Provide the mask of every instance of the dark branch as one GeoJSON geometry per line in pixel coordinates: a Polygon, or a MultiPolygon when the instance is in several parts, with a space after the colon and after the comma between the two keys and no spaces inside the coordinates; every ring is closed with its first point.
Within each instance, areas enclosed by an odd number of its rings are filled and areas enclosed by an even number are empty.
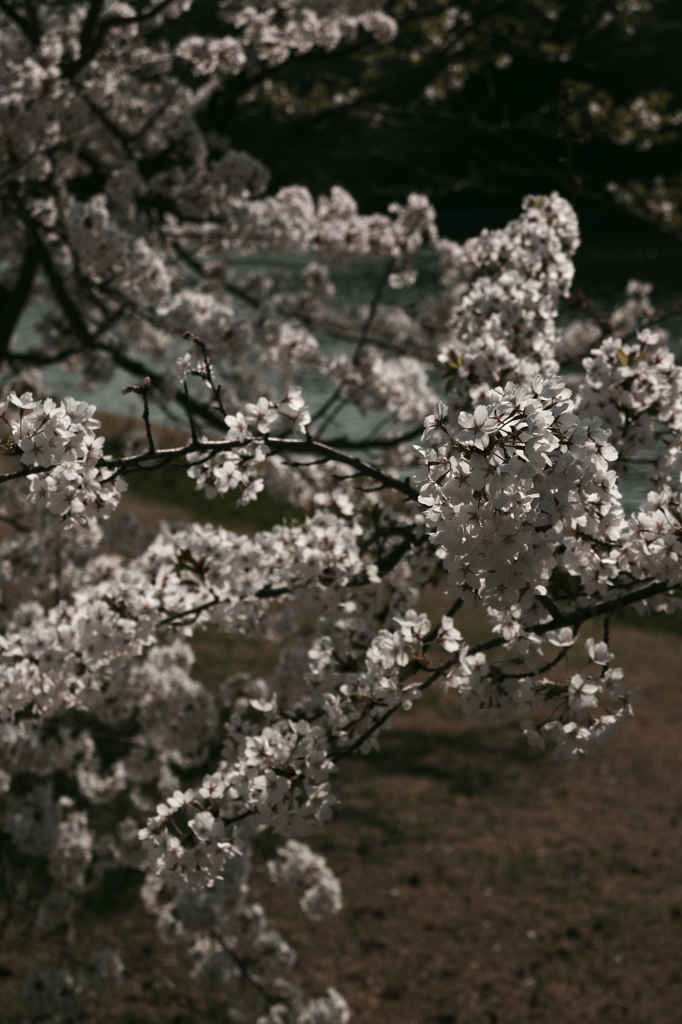
{"type": "Polygon", "coordinates": [[[17,280],[11,290],[4,290],[4,294],[0,295],[0,360],[7,356],[10,341],[30,295],[31,290],[39,263],[37,247],[33,243],[29,242],[26,248],[17,280]]]}

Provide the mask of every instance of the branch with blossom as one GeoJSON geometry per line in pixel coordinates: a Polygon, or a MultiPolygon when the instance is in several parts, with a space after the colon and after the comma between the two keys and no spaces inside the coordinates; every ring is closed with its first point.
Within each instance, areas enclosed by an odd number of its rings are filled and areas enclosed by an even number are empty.
{"type": "Polygon", "coordinates": [[[573,758],[602,742],[632,714],[634,698],[609,648],[609,618],[624,607],[671,612],[682,584],[682,394],[680,373],[646,283],[629,282],[624,301],[607,317],[576,316],[561,328],[558,315],[570,302],[580,227],[573,206],[557,194],[526,197],[517,219],[460,244],[441,237],[429,199],[413,194],[383,214],[363,214],[344,188],[316,198],[299,185],[268,194],[266,168],[221,137],[204,137],[199,116],[225,76],[339,45],[361,31],[389,39],[392,22],[376,5],[217,5],[223,34],[170,41],[161,30],[191,6],[190,1],[54,7],[0,3],[3,73],[13,80],[0,131],[1,230],[18,263],[8,269],[15,310],[41,300],[33,349],[14,351],[14,318],[3,331],[1,518],[16,531],[0,541],[0,777],[7,839],[27,858],[40,858],[47,886],[25,897],[25,916],[38,938],[61,944],[62,965],[30,974],[24,995],[33,1020],[64,1020],[119,977],[123,967],[111,952],[68,966],[75,910],[108,871],[125,865],[142,873],[141,899],[165,938],[181,944],[201,992],[226,1000],[234,1017],[246,1022],[347,1024],[350,1009],[336,989],[309,1000],[289,979],[294,953],[248,893],[255,836],[267,829],[287,840],[268,869],[274,883],[303,886],[302,910],[314,919],[330,918],[342,907],[341,887],[330,866],[300,840],[335,812],[334,775],[347,757],[374,749],[394,716],[436,684],[459,698],[466,713],[494,723],[517,719],[530,744],[573,758]],[[127,478],[164,469],[186,474],[202,494],[217,501],[234,491],[243,507],[272,494],[289,506],[290,518],[252,535],[195,523],[147,533],[121,505],[127,478]],[[142,440],[134,451],[107,452],[93,403],[46,395],[39,368],[62,363],[91,385],[125,370],[130,401],[141,402],[142,440]],[[266,678],[230,673],[213,689],[197,679],[192,642],[209,627],[219,635],[278,645],[278,662],[266,678]],[[337,268],[359,257],[375,270],[367,303],[343,303],[335,283],[337,268]],[[654,446],[647,500],[628,512],[622,484],[634,457],[654,446]],[[405,302],[423,256],[438,261],[439,283],[419,302],[405,302]],[[457,615],[466,604],[488,619],[490,639],[472,645],[457,615]],[[260,251],[305,259],[296,274],[243,262],[260,251]],[[158,444],[158,410],[173,413],[183,434],[173,446],[158,444]],[[427,586],[443,598],[434,622],[420,603],[427,586]],[[603,636],[579,638],[580,627],[599,616],[603,636]],[[112,736],[123,753],[113,762],[104,755],[112,736]],[[307,387],[312,371],[321,384],[312,400],[307,387]],[[581,358],[583,373],[560,374],[581,358]],[[108,825],[94,811],[106,804],[108,825]]]}

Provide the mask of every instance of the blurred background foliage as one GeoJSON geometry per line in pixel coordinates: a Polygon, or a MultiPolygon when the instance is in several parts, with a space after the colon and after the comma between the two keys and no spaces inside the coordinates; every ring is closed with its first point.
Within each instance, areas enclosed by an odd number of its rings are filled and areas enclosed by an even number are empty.
{"type": "MultiPolygon", "coordinates": [[[[340,182],[356,197],[364,211],[380,208],[414,190],[426,192],[437,207],[443,233],[467,234],[517,211],[519,196],[531,191],[558,189],[577,204],[583,220],[614,225],[634,217],[667,234],[682,239],[682,69],[678,56],[682,39],[682,7],[674,0],[465,0],[457,6],[444,0],[389,0],[384,9],[399,22],[395,41],[384,46],[364,34],[330,54],[314,51],[274,68],[248,63],[239,75],[229,78],[204,113],[205,126],[229,133],[233,144],[259,157],[272,172],[272,187],[300,182],[317,194],[340,182]]],[[[164,30],[178,36],[192,31],[222,34],[212,3],[205,0],[164,30]]]]}

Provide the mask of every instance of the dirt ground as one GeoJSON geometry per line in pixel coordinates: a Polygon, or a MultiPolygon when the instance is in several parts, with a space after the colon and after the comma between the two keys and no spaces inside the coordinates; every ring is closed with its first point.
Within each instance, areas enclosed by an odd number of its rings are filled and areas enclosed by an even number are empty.
{"type": "MultiPolygon", "coordinates": [[[[462,717],[455,698],[430,693],[411,713],[401,713],[382,739],[382,752],[344,762],[335,788],[341,802],[334,819],[308,841],[326,856],[343,883],[345,907],[332,924],[307,922],[297,906],[298,893],[273,888],[262,869],[256,871],[252,891],[266,904],[272,924],[284,932],[300,955],[296,976],[311,996],[334,984],[350,1002],[355,1024],[593,1024],[679,1024],[682,1020],[682,636],[614,624],[611,642],[629,685],[641,685],[642,699],[634,717],[608,745],[581,761],[567,764],[529,749],[516,727],[490,728],[462,717]]],[[[128,967],[121,990],[86,1013],[88,1024],[193,1024],[225,1020],[224,1006],[198,1001],[176,948],[161,945],[129,888],[121,887],[80,916],[78,950],[83,953],[106,945],[118,949],[128,967]]],[[[8,1024],[22,1017],[17,994],[27,952],[9,942],[0,947],[0,1023],[8,1024]]],[[[215,658],[200,649],[198,666],[208,679],[217,671],[215,658]]],[[[244,663],[258,655],[234,649],[235,660],[244,663]]]]}
{"type": "Polygon", "coordinates": [[[342,879],[346,904],[339,927],[310,926],[293,915],[293,902],[279,897],[273,922],[289,931],[301,956],[301,974],[310,988],[336,980],[361,1024],[387,1024],[394,1021],[449,1024],[636,1022],[643,1024],[677,1024],[682,1020],[682,869],[679,862],[682,821],[682,684],[678,638],[631,629],[614,629],[613,646],[631,681],[642,686],[642,701],[632,722],[608,746],[581,762],[566,764],[528,751],[513,729],[490,729],[459,717],[449,700],[432,701],[402,718],[383,742],[381,754],[344,766],[339,814],[316,842],[342,879]]]}

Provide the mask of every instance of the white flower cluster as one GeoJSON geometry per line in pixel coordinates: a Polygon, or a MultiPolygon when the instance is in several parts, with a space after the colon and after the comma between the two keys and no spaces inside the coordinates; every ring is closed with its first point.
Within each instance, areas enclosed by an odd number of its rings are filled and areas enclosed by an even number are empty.
{"type": "Polygon", "coordinates": [[[622,457],[652,448],[662,436],[670,443],[679,439],[682,432],[682,372],[669,348],[661,344],[658,333],[646,328],[638,332],[635,342],[625,342],[618,338],[608,337],[582,361],[587,375],[581,390],[579,409],[582,414],[600,417],[611,432],[612,441],[622,457]]]}
{"type": "MultiPolygon", "coordinates": [[[[438,237],[435,222],[435,210],[426,197],[416,194],[410,194],[406,205],[394,203],[389,206],[389,214],[360,214],[356,200],[343,188],[334,185],[328,196],[321,196],[316,202],[307,188],[300,186],[285,186],[274,195],[258,199],[236,199],[224,213],[224,229],[233,248],[240,253],[251,253],[261,248],[273,253],[317,251],[322,259],[337,261],[367,255],[390,255],[400,264],[409,262],[409,257],[420,248],[425,240],[436,242],[438,237]]],[[[177,232],[182,233],[182,226],[178,225],[177,232]]]]}
{"type": "Polygon", "coordinates": [[[279,597],[316,584],[320,577],[344,586],[353,578],[372,579],[373,564],[360,556],[357,544],[357,529],[327,513],[317,513],[302,527],[279,527],[251,538],[214,527],[198,526],[157,537],[142,556],[127,565],[109,558],[94,566],[94,579],[88,584],[84,581],[71,598],[45,611],[39,604],[21,605],[6,627],[0,658],[4,666],[0,697],[0,720],[9,720],[28,706],[43,714],[98,699],[93,695],[107,693],[111,685],[117,686],[117,671],[155,641],[154,631],[167,621],[220,624],[223,629],[239,631],[240,625],[263,615],[270,597],[279,597]]]}
{"type": "MultiPolygon", "coordinates": [[[[305,435],[311,420],[310,412],[302,396],[300,387],[291,385],[281,402],[277,403],[262,396],[254,403],[247,403],[243,411],[223,417],[227,428],[227,442],[238,442],[237,446],[210,457],[200,451],[188,454],[188,476],[196,481],[196,487],[211,498],[234,489],[240,489],[239,505],[245,505],[254,500],[263,489],[265,481],[257,475],[259,466],[267,457],[261,440],[271,433],[276,423],[286,423],[285,432],[291,431],[305,435]]],[[[187,360],[178,360],[180,374],[186,373],[187,360]]],[[[209,439],[204,436],[201,441],[208,443],[209,439]]]]}
{"type": "MultiPolygon", "coordinates": [[[[678,455],[677,478],[678,489],[676,493],[667,485],[660,491],[651,491],[640,508],[632,517],[628,525],[627,537],[620,554],[619,565],[622,570],[631,573],[638,579],[667,580],[671,589],[682,581],[682,520],[680,514],[680,468],[678,455]]],[[[671,610],[678,603],[664,594],[657,601],[651,598],[648,603],[655,608],[658,604],[663,610],[671,610]]]]}
{"type": "Polygon", "coordinates": [[[302,992],[287,976],[295,963],[295,954],[282,935],[269,925],[262,906],[248,901],[250,858],[247,853],[240,853],[226,863],[220,877],[208,887],[186,890],[170,899],[163,899],[163,884],[157,875],[149,874],[143,886],[142,895],[146,908],[156,916],[162,934],[167,940],[184,943],[194,962],[192,973],[195,984],[201,993],[212,998],[228,998],[231,1012],[238,1012],[248,1019],[282,1021],[286,1024],[303,1024],[310,1020],[328,1021],[332,1024],[347,1024],[350,1014],[346,1001],[332,988],[321,999],[305,1001],[302,992]]]}
{"type": "Polygon", "coordinates": [[[537,594],[544,594],[556,562],[556,549],[567,542],[564,531],[572,531],[572,540],[586,538],[586,544],[617,542],[625,523],[615,473],[608,467],[618,456],[599,420],[578,418],[570,393],[561,379],[535,377],[531,386],[510,383],[489,392],[487,404],[477,406],[473,413],[460,412],[457,427],[449,431],[445,424],[447,409],[442,407],[425,422],[425,439],[436,433],[444,443],[436,449],[420,449],[420,499],[448,576],[452,596],[481,599],[487,607],[506,612],[518,606],[526,613],[535,605],[537,594]]]}
{"type": "MultiPolygon", "coordinates": [[[[322,634],[307,653],[307,665],[285,657],[277,684],[271,688],[263,680],[248,689],[248,694],[233,703],[220,765],[196,788],[175,791],[160,804],[139,835],[160,877],[177,888],[213,885],[231,858],[239,857],[244,839],[266,825],[283,835],[299,834],[330,817],[335,800],[328,780],[335,769],[334,758],[357,748],[366,753],[376,746],[375,734],[398,707],[409,709],[421,692],[418,684],[403,681],[404,669],[425,654],[427,647],[437,641],[450,653],[458,651],[462,637],[447,615],[433,632],[428,617],[411,609],[403,615],[393,614],[399,630],[382,629],[374,638],[363,637],[352,617],[335,621],[335,638],[322,634]],[[179,822],[186,822],[185,839],[180,838],[179,822]],[[349,660],[361,663],[356,670],[349,670],[349,660]]],[[[315,920],[337,912],[341,905],[340,885],[323,860],[299,842],[291,841],[279,851],[282,862],[270,862],[271,879],[307,887],[300,906],[315,920]]],[[[348,602],[342,604],[347,617],[353,610],[348,602]]],[[[329,603],[332,620],[336,602],[329,603]]]]}
{"type": "Polygon", "coordinates": [[[65,213],[65,221],[69,241],[81,267],[95,286],[106,281],[108,289],[126,299],[147,304],[160,304],[169,298],[172,279],[163,254],[153,249],[145,238],[123,228],[111,215],[107,196],[101,192],[86,202],[73,202],[65,213]]]}
{"type": "MultiPolygon", "coordinates": [[[[21,452],[21,465],[38,471],[27,476],[30,482],[30,499],[38,509],[44,509],[68,522],[82,524],[111,515],[127,486],[123,477],[115,472],[116,462],[105,459],[103,454],[104,438],[95,436],[100,423],[93,418],[94,406],[68,399],[58,404],[49,398],[39,402],[28,392],[19,397],[13,392],[0,406],[0,415],[10,429],[10,453],[21,452]]],[[[227,443],[237,442],[227,450],[211,456],[209,438],[204,435],[199,443],[209,450],[187,451],[188,474],[210,498],[240,488],[240,506],[255,500],[264,487],[263,480],[257,475],[259,466],[266,458],[263,441],[277,423],[284,425],[285,431],[306,435],[311,416],[299,386],[291,385],[279,404],[262,396],[254,403],[247,403],[243,411],[224,416],[227,443]]],[[[194,364],[188,353],[177,361],[179,378],[184,381],[188,374],[203,377],[212,388],[212,373],[206,363],[194,364]]]]}
{"type": "Polygon", "coordinates": [[[438,399],[430,384],[427,370],[422,362],[413,357],[403,356],[388,359],[384,357],[372,346],[368,347],[359,360],[354,360],[345,354],[337,356],[330,361],[329,376],[338,383],[343,395],[361,409],[373,408],[390,411],[403,422],[413,422],[423,420],[428,411],[438,399]]]}
{"type": "Polygon", "coordinates": [[[511,375],[518,381],[530,381],[537,372],[546,375],[558,372],[555,349],[558,340],[556,325],[559,298],[569,293],[574,273],[572,258],[579,245],[579,228],[574,210],[566,200],[555,193],[549,196],[529,196],[524,199],[522,216],[496,232],[487,230],[462,245],[442,240],[438,248],[446,286],[452,289],[455,300],[448,325],[449,333],[439,358],[451,366],[453,374],[472,391],[472,400],[477,400],[488,388],[511,375]]]}
{"type": "Polygon", "coordinates": [[[231,4],[225,4],[225,18],[242,31],[241,40],[244,47],[253,50],[258,60],[272,66],[282,64],[294,54],[307,53],[317,47],[330,51],[335,50],[343,41],[355,38],[360,27],[370,34],[380,43],[385,45],[391,42],[397,33],[397,24],[391,16],[381,11],[375,0],[366,0],[360,4],[343,2],[336,4],[280,0],[260,8],[254,4],[246,4],[236,14],[230,11],[231,4]]]}
{"type": "MultiPolygon", "coordinates": [[[[484,654],[470,655],[463,649],[460,661],[444,680],[444,686],[459,693],[465,713],[492,723],[507,722],[519,717],[521,728],[532,747],[544,749],[548,741],[554,743],[555,756],[570,758],[587,753],[593,743],[602,744],[631,714],[638,692],[627,692],[623,683],[623,669],[607,667],[613,656],[605,643],[589,638],[584,645],[588,656],[588,665],[578,672],[549,677],[540,672],[535,677],[514,670],[507,661],[497,660],[488,665],[484,654]],[[544,723],[525,716],[541,708],[544,723]]],[[[569,626],[545,634],[549,644],[565,652],[575,644],[577,637],[569,626]]],[[[540,637],[531,637],[533,650],[531,658],[525,660],[527,668],[542,651],[540,637]]]]}
{"type": "Polygon", "coordinates": [[[290,838],[285,846],[278,849],[279,860],[268,861],[268,872],[272,881],[303,886],[306,890],[300,901],[301,909],[313,920],[320,920],[338,913],[342,907],[341,887],[338,879],[328,866],[325,858],[315,853],[305,844],[290,838]]]}
{"type": "MultiPolygon", "coordinates": [[[[248,1014],[286,1013],[282,1019],[348,1021],[348,1006],[336,991],[309,1002],[285,977],[295,957],[283,938],[269,927],[261,907],[246,902],[244,870],[248,857],[249,815],[286,833],[308,817],[324,819],[332,799],[323,783],[332,764],[324,757],[323,731],[303,721],[281,728],[274,713],[257,728],[235,709],[230,719],[222,765],[194,792],[178,790],[178,772],[204,764],[218,725],[216,698],[190,676],[194,655],[185,642],[156,643],[154,626],[178,614],[182,631],[189,634],[210,618],[222,628],[241,630],[264,615],[268,591],[280,601],[289,589],[321,586],[333,608],[336,592],[355,576],[366,577],[370,566],[358,556],[355,530],[330,516],[317,515],[302,528],[283,528],[250,539],[207,527],[163,536],[140,559],[129,562],[108,554],[71,571],[72,596],[46,614],[38,603],[19,602],[5,629],[8,678],[32,705],[32,716],[2,726],[2,781],[7,791],[13,776],[29,772],[51,778],[56,770],[72,778],[77,798],[53,795],[52,781],[41,783],[10,805],[6,828],[18,850],[28,857],[45,857],[52,886],[39,907],[35,934],[48,936],[72,927],[77,897],[109,868],[125,865],[161,870],[165,884],[173,883],[174,897],[158,910],[160,926],[191,946],[196,984],[209,995],[228,996],[248,1014]],[[104,725],[108,733],[133,720],[139,731],[127,736],[128,754],[104,770],[93,738],[104,725]],[[98,836],[88,822],[87,805],[109,804],[127,794],[128,813],[112,836],[98,836]],[[186,850],[168,837],[166,856],[159,861],[159,829],[186,813],[191,844],[186,850]],[[222,799],[225,811],[236,803],[249,812],[239,835],[221,822],[210,810],[222,799]],[[138,842],[139,825],[154,809],[145,793],[153,785],[165,799],[142,834],[150,837],[151,860],[138,842]],[[50,725],[74,707],[90,724],[74,738],[68,729],[53,730],[50,725]],[[305,800],[286,797],[298,788],[305,789],[305,800]]],[[[96,978],[62,971],[30,974],[24,991],[31,1013],[45,1007],[41,991],[53,997],[55,1013],[75,1013],[96,992],[96,978]]],[[[318,916],[335,912],[341,905],[340,885],[323,861],[309,852],[310,874],[304,909],[318,916]]],[[[15,581],[22,566],[14,540],[3,551],[13,559],[15,581]]],[[[146,890],[160,893],[155,878],[150,874],[146,890]]],[[[254,697],[251,715],[263,706],[254,697]]]]}
{"type": "Polygon", "coordinates": [[[39,508],[66,519],[83,523],[90,519],[109,516],[116,507],[126,486],[122,479],[108,480],[98,467],[103,455],[104,438],[95,436],[100,424],[93,416],[95,406],[68,398],[58,404],[51,399],[36,401],[29,392],[19,396],[12,392],[0,406],[0,416],[9,427],[11,452],[20,452],[22,466],[43,470],[49,468],[51,472],[30,475],[30,500],[39,508]]]}

